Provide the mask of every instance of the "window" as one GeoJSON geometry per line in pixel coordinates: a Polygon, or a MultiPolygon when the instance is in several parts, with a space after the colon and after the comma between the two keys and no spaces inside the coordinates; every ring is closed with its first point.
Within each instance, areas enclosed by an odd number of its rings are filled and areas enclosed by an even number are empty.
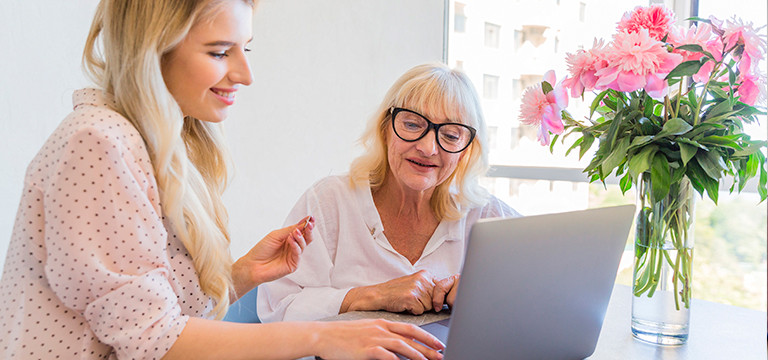
{"type": "Polygon", "coordinates": [[[486,22],[485,25],[485,46],[493,48],[499,48],[500,26],[498,25],[486,22]]]}
{"type": "Polygon", "coordinates": [[[518,127],[512,127],[510,133],[510,149],[514,149],[518,146],[521,135],[520,128],[518,127]]]}
{"type": "Polygon", "coordinates": [[[453,5],[455,6],[454,21],[454,31],[458,33],[463,33],[467,30],[465,28],[466,26],[466,17],[464,12],[465,4],[459,3],[457,2],[453,5]]]}
{"type": "Polygon", "coordinates": [[[488,99],[496,99],[498,96],[498,87],[499,77],[493,75],[483,74],[483,98],[488,99]]]}
{"type": "Polygon", "coordinates": [[[586,6],[586,4],[582,2],[580,3],[579,4],[579,21],[581,22],[585,22],[586,6]]]}
{"type": "Polygon", "coordinates": [[[518,30],[514,30],[514,44],[515,50],[519,49],[522,47],[524,40],[524,34],[522,31],[518,30]]]}
{"type": "Polygon", "coordinates": [[[488,126],[488,130],[489,148],[493,149],[497,148],[497,139],[498,127],[496,126],[488,126]]]}
{"type": "Polygon", "coordinates": [[[512,98],[516,99],[522,97],[522,93],[524,89],[521,79],[517,78],[519,79],[513,79],[512,82],[512,98]]]}

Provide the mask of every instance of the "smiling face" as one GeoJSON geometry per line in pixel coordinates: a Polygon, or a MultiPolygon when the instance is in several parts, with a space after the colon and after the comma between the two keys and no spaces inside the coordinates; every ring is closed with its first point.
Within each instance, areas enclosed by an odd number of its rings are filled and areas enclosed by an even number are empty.
{"type": "Polygon", "coordinates": [[[252,84],[252,75],[246,57],[247,45],[252,37],[252,8],[241,0],[225,1],[215,12],[211,18],[197,22],[179,45],[163,57],[162,66],[163,77],[168,89],[179,105],[184,115],[193,117],[208,122],[221,122],[228,116],[228,107],[234,104],[235,94],[240,86],[252,84]]]}
{"type": "MultiPolygon", "coordinates": [[[[392,181],[405,191],[424,192],[431,194],[434,188],[446,181],[455,170],[460,160],[465,152],[457,153],[449,153],[441,149],[436,141],[434,130],[430,130],[428,134],[415,142],[406,142],[398,137],[390,125],[386,136],[387,148],[387,155],[390,173],[387,181],[392,181]]],[[[422,114],[435,124],[450,122],[462,122],[457,119],[449,118],[440,111],[429,111],[422,114]]]]}

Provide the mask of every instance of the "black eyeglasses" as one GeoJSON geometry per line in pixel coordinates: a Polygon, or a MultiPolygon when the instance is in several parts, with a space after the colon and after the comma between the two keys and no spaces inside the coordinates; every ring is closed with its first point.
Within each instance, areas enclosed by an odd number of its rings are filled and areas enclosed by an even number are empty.
{"type": "Polygon", "coordinates": [[[404,141],[409,142],[413,142],[419,140],[429,133],[431,129],[435,129],[437,143],[442,150],[451,153],[458,153],[464,150],[470,145],[474,138],[476,133],[476,129],[466,125],[458,123],[447,123],[435,124],[419,113],[404,108],[392,107],[390,110],[392,121],[393,130],[398,137],[404,141]]]}

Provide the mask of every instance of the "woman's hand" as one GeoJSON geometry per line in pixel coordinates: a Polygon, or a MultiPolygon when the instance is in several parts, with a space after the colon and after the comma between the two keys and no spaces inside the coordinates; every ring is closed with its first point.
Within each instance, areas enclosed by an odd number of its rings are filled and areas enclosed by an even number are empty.
{"type": "Polygon", "coordinates": [[[340,313],[359,310],[385,310],[391,312],[400,312],[407,311],[415,315],[419,315],[433,308],[433,291],[435,284],[435,277],[426,270],[421,270],[413,274],[397,278],[379,284],[351,289],[343,301],[340,309],[340,313]]]}
{"type": "Polygon", "coordinates": [[[261,240],[244,256],[237,260],[233,266],[232,276],[237,294],[243,295],[259,284],[280,278],[296,270],[299,263],[299,258],[304,248],[312,242],[312,230],[314,226],[314,218],[308,215],[297,224],[273,231],[261,240]]]}
{"type": "Polygon", "coordinates": [[[447,304],[452,309],[455,300],[460,278],[459,274],[454,275],[436,282],[433,291],[432,299],[433,303],[433,310],[434,308],[436,313],[442,310],[443,304],[447,304]]]}
{"type": "Polygon", "coordinates": [[[397,359],[395,353],[405,356],[410,359],[428,359],[435,360],[442,359],[442,355],[436,351],[446,347],[439,340],[430,334],[414,325],[380,320],[337,321],[321,323],[317,323],[319,327],[317,341],[320,351],[318,355],[324,359],[397,359]]]}

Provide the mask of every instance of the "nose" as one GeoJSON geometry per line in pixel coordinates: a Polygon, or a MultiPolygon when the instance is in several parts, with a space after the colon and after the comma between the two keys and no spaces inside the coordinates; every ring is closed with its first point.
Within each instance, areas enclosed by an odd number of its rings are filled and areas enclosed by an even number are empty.
{"type": "Polygon", "coordinates": [[[250,85],[253,80],[251,69],[245,53],[241,53],[241,55],[234,59],[228,75],[232,82],[242,84],[246,86],[250,85]]]}
{"type": "Polygon", "coordinates": [[[429,133],[424,136],[420,139],[416,141],[416,149],[423,154],[427,156],[431,156],[437,154],[439,150],[439,146],[437,143],[437,133],[435,129],[430,129],[429,133]]]}

